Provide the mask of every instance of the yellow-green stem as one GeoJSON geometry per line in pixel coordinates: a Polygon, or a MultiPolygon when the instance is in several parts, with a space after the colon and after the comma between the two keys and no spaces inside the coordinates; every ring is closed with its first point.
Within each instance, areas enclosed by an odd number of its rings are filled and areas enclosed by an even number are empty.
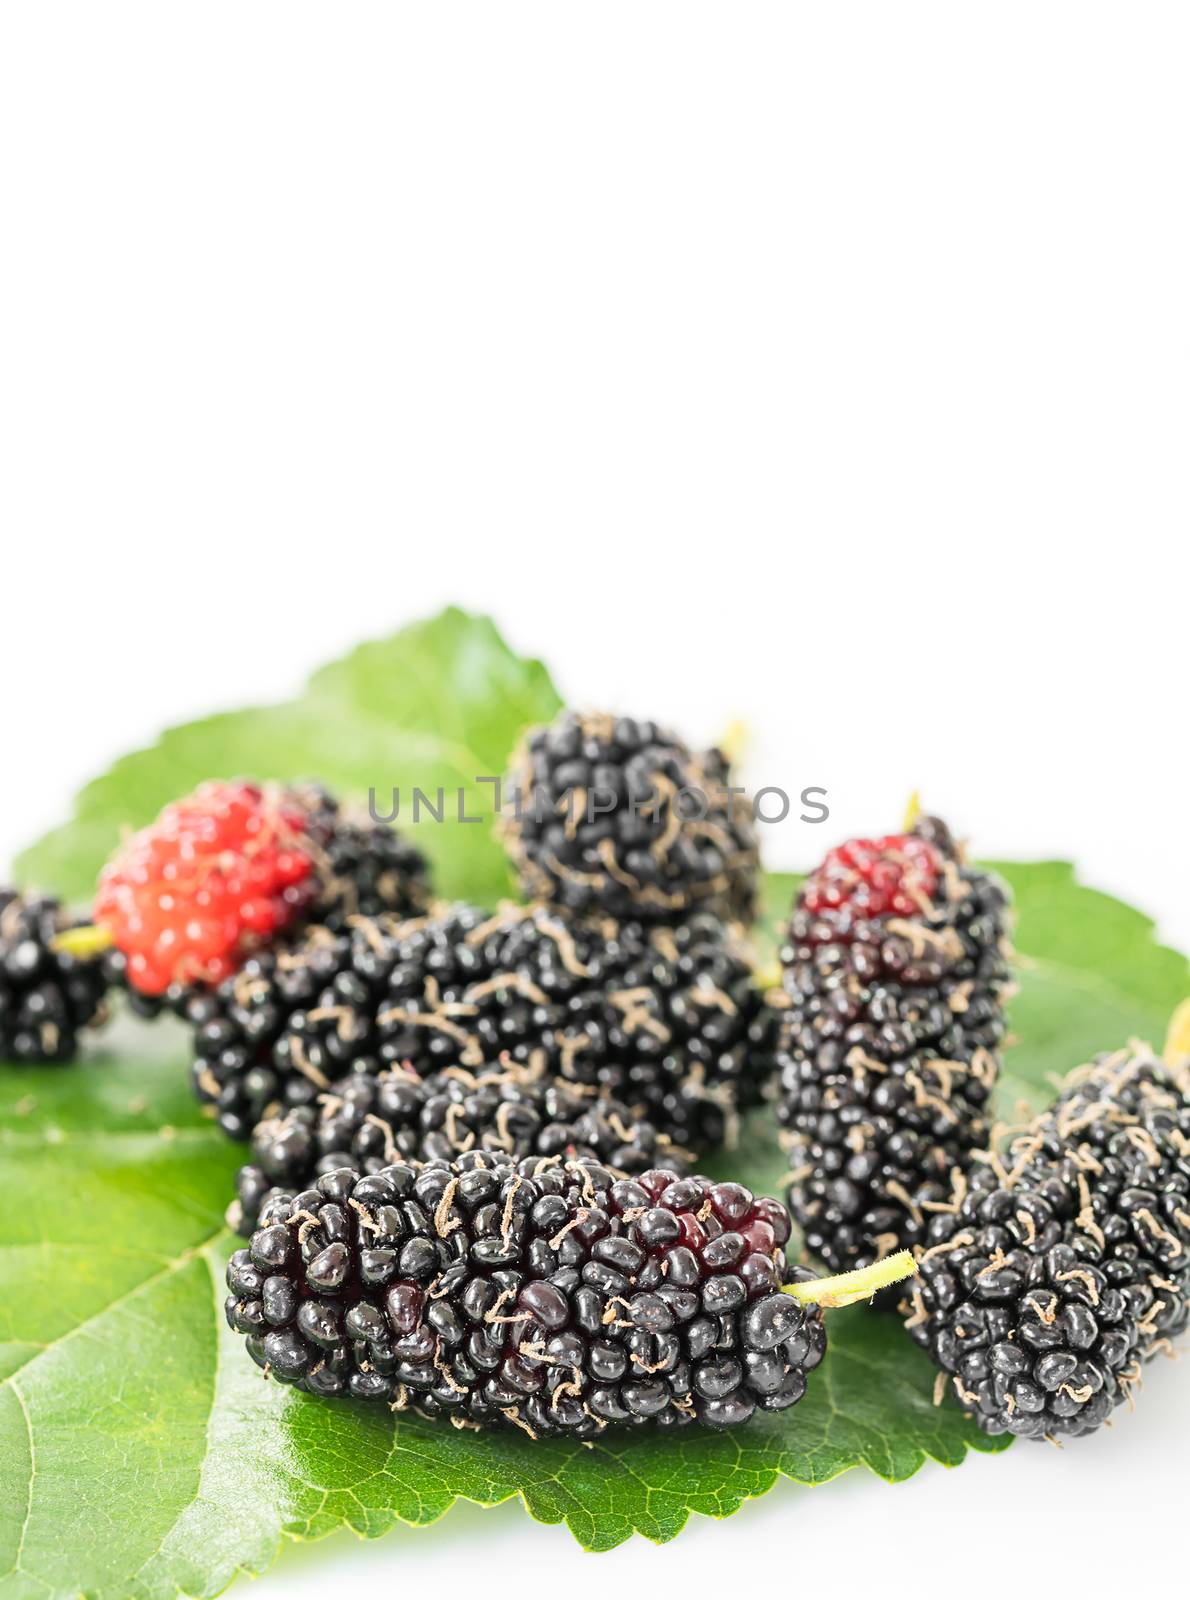
{"type": "Polygon", "coordinates": [[[1164,1060],[1171,1066],[1176,1066],[1185,1061],[1190,1060],[1190,997],[1177,1006],[1170,1022],[1164,1049],[1164,1060]]]}
{"type": "Polygon", "coordinates": [[[102,926],[87,925],[65,930],[52,940],[52,949],[82,959],[87,959],[100,955],[110,948],[114,941],[111,932],[102,926]]]}
{"type": "Polygon", "coordinates": [[[745,722],[737,719],[728,726],[717,743],[718,748],[732,767],[738,767],[751,740],[750,730],[745,722]]]}
{"type": "Polygon", "coordinates": [[[901,1250],[866,1267],[831,1277],[783,1286],[783,1291],[804,1304],[816,1303],[826,1309],[835,1309],[870,1299],[878,1290],[914,1275],[918,1269],[911,1251],[901,1250]]]}

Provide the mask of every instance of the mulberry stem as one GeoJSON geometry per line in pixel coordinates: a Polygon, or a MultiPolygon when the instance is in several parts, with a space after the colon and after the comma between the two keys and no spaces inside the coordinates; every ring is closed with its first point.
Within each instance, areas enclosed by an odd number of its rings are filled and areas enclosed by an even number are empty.
{"type": "Polygon", "coordinates": [[[1177,1066],[1182,1062],[1190,1059],[1190,997],[1176,1008],[1170,1022],[1164,1049],[1164,1059],[1169,1066],[1177,1066]]]}
{"type": "Polygon", "coordinates": [[[81,959],[87,959],[101,954],[113,946],[114,940],[112,933],[104,926],[85,925],[65,930],[56,936],[51,945],[55,951],[81,959]]]}
{"type": "Polygon", "coordinates": [[[739,766],[751,741],[751,732],[744,720],[736,719],[731,722],[717,742],[717,747],[732,766],[739,766]]]}
{"type": "Polygon", "coordinates": [[[782,1286],[783,1291],[803,1304],[817,1303],[826,1309],[835,1309],[870,1299],[878,1290],[914,1275],[917,1271],[917,1265],[910,1250],[901,1250],[866,1267],[822,1279],[782,1286]]]}

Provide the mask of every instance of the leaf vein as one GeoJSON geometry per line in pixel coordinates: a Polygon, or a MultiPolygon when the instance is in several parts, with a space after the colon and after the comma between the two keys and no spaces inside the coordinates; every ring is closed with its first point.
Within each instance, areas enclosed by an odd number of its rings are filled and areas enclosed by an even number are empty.
{"type": "Polygon", "coordinates": [[[0,1388],[11,1383],[19,1373],[31,1367],[51,1351],[58,1348],[151,1288],[188,1264],[199,1254],[218,1242],[226,1233],[226,1226],[221,1226],[212,1235],[183,1251],[181,1255],[169,1261],[157,1272],[142,1280],[55,1339],[46,1343],[37,1352],[0,1379],[0,1388]]]}

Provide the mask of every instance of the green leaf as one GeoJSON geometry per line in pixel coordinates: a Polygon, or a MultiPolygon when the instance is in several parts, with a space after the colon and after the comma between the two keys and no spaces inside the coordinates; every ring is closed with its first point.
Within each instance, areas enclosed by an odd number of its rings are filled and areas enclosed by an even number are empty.
{"type": "MultiPolygon", "coordinates": [[[[932,1405],[933,1369],[892,1318],[858,1307],[832,1316],[830,1353],[797,1409],[728,1434],[610,1436],[594,1448],[528,1440],[515,1432],[474,1435],[356,1405],[324,1403],[263,1380],[221,1318],[223,1264],[233,1244],[221,1219],[242,1152],[222,1139],[190,1099],[184,1033],[175,1023],[141,1025],[126,1017],[75,1067],[0,1070],[0,1160],[6,1204],[0,1259],[0,1597],[14,1600],[85,1594],[98,1600],[215,1594],[239,1572],[264,1570],[284,1536],[319,1537],[346,1524],[367,1535],[439,1518],[459,1498],[490,1505],[518,1495],[537,1519],[566,1523],[588,1549],[608,1549],[638,1531],[660,1541],[678,1534],[691,1513],[725,1516],[781,1478],[817,1485],[855,1466],[900,1481],[929,1459],[956,1466],[970,1448],[995,1449],[950,1403],[932,1405]]],[[[129,757],[82,793],[76,818],[23,857],[23,875],[82,898],[121,825],[144,822],[170,797],[208,775],[317,776],[342,789],[464,782],[499,770],[521,725],[551,713],[557,698],[542,667],[513,657],[489,623],[451,612],[319,672],[302,700],[273,710],[235,713],[169,732],[155,749],[129,757]]],[[[1068,865],[1004,865],[1018,898],[1023,967],[1004,1104],[1045,1097],[1049,1077],[1134,1033],[1157,1038],[1189,983],[1186,959],[1155,944],[1144,916],[1077,883],[1068,865]]],[[[490,900],[506,887],[502,859],[485,826],[423,826],[445,892],[490,900]]],[[[713,1163],[761,1191],[777,1192],[783,1165],[768,1117],[757,1112],[744,1128],[739,1151],[713,1163]]],[[[770,949],[796,880],[787,876],[769,881],[770,949]]]]}
{"type": "Polygon", "coordinates": [[[1020,1098],[1036,1109],[1051,1097],[1052,1090],[1072,1067],[1100,1052],[1138,1037],[1161,1050],[1172,1011],[1190,993],[1190,970],[1184,955],[1154,943],[1152,919],[1110,896],[1078,884],[1070,863],[1053,861],[1022,865],[992,863],[1012,886],[1016,904],[1019,991],[1010,1008],[1013,1040],[1020,1041],[1008,1051],[1000,1101],[1007,1118],[1020,1098]]]}
{"type": "Polygon", "coordinates": [[[71,900],[90,901],[98,871],[126,829],[144,826],[170,801],[207,779],[246,776],[283,780],[316,777],[340,794],[362,800],[374,788],[379,815],[389,815],[392,789],[401,790],[401,827],[407,826],[416,785],[435,806],[439,787],[444,791],[446,819],[459,815],[458,790],[465,789],[465,815],[482,819],[464,824],[433,823],[424,807],[414,833],[435,868],[435,887],[442,896],[492,904],[511,889],[507,867],[491,836],[492,788],[475,780],[502,776],[515,739],[527,725],[551,718],[561,703],[543,664],[511,653],[491,620],[451,609],[384,640],[367,643],[314,675],[301,698],[279,706],[226,713],[168,730],[155,746],[123,758],[79,794],[72,822],[48,834],[17,859],[16,870],[21,882],[51,888],[71,900]]]}

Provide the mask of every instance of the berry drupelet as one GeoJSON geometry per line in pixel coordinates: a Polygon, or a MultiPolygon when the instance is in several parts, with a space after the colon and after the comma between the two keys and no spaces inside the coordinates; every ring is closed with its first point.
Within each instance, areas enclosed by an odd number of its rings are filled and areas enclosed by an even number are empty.
{"type": "Polygon", "coordinates": [[[311,919],[333,930],[344,928],[356,916],[414,917],[423,913],[430,904],[430,872],[426,858],[406,837],[391,826],[347,806],[322,786],[308,781],[290,788],[287,793],[305,812],[305,830],[319,887],[311,919]]]}
{"type": "Polygon", "coordinates": [[[79,958],[56,946],[61,934],[78,925],[55,898],[47,895],[22,895],[12,888],[0,889],[0,1058],[28,1062],[62,1062],[74,1057],[79,1030],[103,1021],[107,984],[100,961],[79,958]]]}
{"type": "Polygon", "coordinates": [[[791,1161],[789,1200],[810,1254],[837,1270],[863,1265],[921,1238],[933,1204],[949,1196],[951,1170],[988,1139],[987,1103],[999,1070],[998,1050],[1006,1027],[1002,1007],[1008,985],[1007,892],[998,879],[969,865],[942,822],[921,817],[909,833],[873,840],[854,840],[831,852],[798,894],[783,952],[784,990],[777,1060],[780,1074],[778,1111],[791,1161]]]}
{"type": "Polygon", "coordinates": [[[473,1070],[512,1063],[612,1097],[681,1146],[698,1150],[722,1143],[735,1111],[754,1102],[771,1069],[773,1020],[752,980],[749,962],[716,919],[703,915],[674,928],[635,924],[571,925],[545,907],[506,907],[494,915],[457,905],[436,915],[397,926],[363,920],[339,937],[317,929],[294,951],[261,955],[189,1012],[197,1025],[195,1083],[201,1097],[215,1104],[226,1132],[243,1138],[268,1108],[309,1104],[349,1070],[373,1076],[386,1067],[408,1065],[422,1078],[454,1065],[473,1070]]]}
{"type": "Polygon", "coordinates": [[[1190,1322],[1190,1065],[1166,1066],[1145,1047],[1134,1046],[1073,1073],[1054,1106],[998,1150],[985,1151],[956,1182],[952,1202],[931,1216],[919,1254],[919,1277],[907,1304],[909,1329],[932,1356],[961,1402],[985,1431],[1052,1439],[1096,1430],[1140,1380],[1141,1365],[1190,1322]]]}
{"type": "Polygon", "coordinates": [[[693,754],[684,743],[652,722],[565,711],[551,724],[530,729],[514,756],[500,830],[527,897],[543,899],[573,913],[673,922],[703,908],[730,920],[750,920],[756,908],[758,853],[751,808],[741,793],[731,791],[729,763],[718,749],[693,754]]]}
{"type": "MultiPolygon", "coordinates": [[[[391,947],[391,936],[381,932],[381,922],[361,921],[357,929],[370,931],[383,957],[364,999],[360,997],[364,968],[353,932],[334,933],[316,925],[291,947],[260,951],[249,958],[236,974],[214,989],[189,996],[183,1013],[194,1030],[193,1088],[200,1100],[213,1106],[220,1126],[230,1138],[247,1139],[259,1120],[282,1106],[312,1104],[316,1096],[331,1087],[331,1078],[314,1067],[291,1073],[287,1064],[274,1066],[274,1050],[291,1017],[319,1010],[320,998],[334,987],[344,1035],[350,1034],[356,1020],[362,1030],[373,1011],[385,973],[384,955],[391,947]],[[343,992],[350,983],[356,1004],[348,1017],[344,1015],[343,992]]],[[[359,1055],[358,1067],[365,1071],[378,1066],[374,1059],[359,1055]]],[[[340,1071],[354,1062],[347,1054],[340,1071]]]]}
{"type": "Polygon", "coordinates": [[[313,784],[284,787],[239,781],[206,783],[193,794],[168,806],[153,823],[124,844],[102,872],[94,908],[95,921],[115,945],[107,963],[111,980],[125,984],[138,1007],[151,1015],[163,1003],[179,1010],[195,989],[216,984],[234,972],[254,948],[266,947],[312,920],[335,929],[357,914],[419,914],[428,901],[427,869],[423,856],[389,827],[351,817],[327,791],[313,784]]]}
{"type": "Polygon", "coordinates": [[[820,1309],[779,1290],[790,1275],[783,1255],[791,1224],[784,1207],[735,1185],[656,1169],[625,1179],[597,1164],[475,1151],[454,1162],[396,1163],[366,1178],[349,1169],[326,1173],[308,1191],[270,1196],[249,1246],[231,1255],[226,1318],[266,1373],[315,1395],[366,1398],[466,1426],[511,1423],[535,1439],[562,1434],[589,1441],[616,1424],[731,1426],[796,1404],[826,1347],[820,1309]]]}
{"type": "Polygon", "coordinates": [[[406,1068],[389,1069],[376,1076],[351,1073],[311,1104],[297,1106],[259,1123],[252,1135],[253,1164],[241,1167],[230,1221],[245,1237],[255,1230],[261,1205],[272,1189],[301,1190],[325,1173],[349,1166],[368,1176],[397,1161],[452,1160],[473,1150],[493,1150],[517,1159],[532,1155],[601,1162],[628,1176],[659,1166],[685,1171],[686,1155],[623,1105],[528,1069],[511,1066],[474,1071],[452,1067],[423,1080],[406,1068]]]}

